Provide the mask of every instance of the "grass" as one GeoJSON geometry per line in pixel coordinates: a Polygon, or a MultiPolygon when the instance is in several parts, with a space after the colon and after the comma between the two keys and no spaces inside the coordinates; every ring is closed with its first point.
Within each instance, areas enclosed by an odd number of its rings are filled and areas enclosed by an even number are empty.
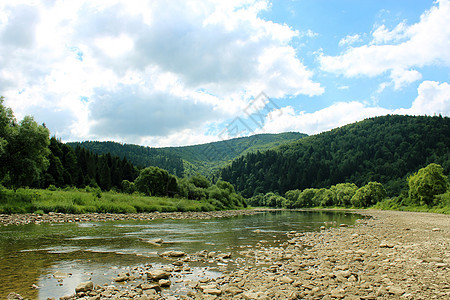
{"type": "Polygon", "coordinates": [[[188,211],[207,211],[217,210],[219,209],[208,201],[200,201],[176,198],[149,197],[138,194],[124,194],[112,192],[102,192],[93,189],[81,190],[76,189],[56,190],[26,189],[19,189],[15,191],[0,187],[0,213],[4,214],[27,213],[32,213],[41,214],[50,212],[69,213],[130,213],[153,212],[157,211],[161,212],[188,211]]]}
{"type": "Polygon", "coordinates": [[[408,201],[402,201],[398,198],[394,197],[395,198],[388,198],[376,204],[370,208],[385,210],[411,211],[416,212],[428,212],[446,214],[450,214],[450,191],[445,192],[447,193],[441,195],[435,196],[435,205],[426,205],[408,204],[408,201]]]}

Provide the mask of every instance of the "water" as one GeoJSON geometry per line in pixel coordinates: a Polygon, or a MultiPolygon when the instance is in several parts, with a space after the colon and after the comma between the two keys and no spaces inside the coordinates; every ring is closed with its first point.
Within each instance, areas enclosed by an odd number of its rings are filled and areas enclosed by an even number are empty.
{"type": "MultiPolygon", "coordinates": [[[[301,232],[318,230],[322,226],[337,226],[342,223],[353,224],[360,216],[344,212],[301,212],[280,211],[276,212],[266,212],[254,215],[229,218],[205,220],[170,220],[103,222],[93,223],[74,223],[10,226],[0,227],[0,298],[6,298],[9,292],[16,292],[29,299],[44,299],[73,294],[76,286],[81,281],[92,280],[96,284],[111,284],[113,276],[130,266],[141,266],[148,263],[155,265],[168,264],[167,260],[159,257],[158,253],[169,250],[179,250],[192,254],[202,250],[213,251],[232,252],[235,258],[243,248],[253,246],[263,239],[269,245],[275,245],[287,240],[286,232],[293,231],[301,232]],[[165,241],[160,247],[145,241],[161,237],[165,241]],[[32,285],[36,285],[40,289],[31,289],[32,285]]],[[[210,268],[205,275],[213,277],[221,274],[217,268],[210,268]]],[[[191,265],[193,272],[192,276],[200,276],[200,265],[191,265]]]]}

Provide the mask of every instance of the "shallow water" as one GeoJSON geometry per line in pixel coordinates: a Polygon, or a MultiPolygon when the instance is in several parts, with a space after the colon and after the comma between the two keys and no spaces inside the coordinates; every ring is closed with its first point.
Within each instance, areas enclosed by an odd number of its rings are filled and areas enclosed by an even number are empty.
{"type": "MultiPolygon", "coordinates": [[[[255,245],[263,239],[267,245],[279,244],[287,239],[286,232],[293,231],[301,232],[318,230],[322,226],[337,226],[342,223],[353,224],[360,216],[344,212],[309,212],[278,211],[238,217],[204,220],[166,220],[47,224],[0,227],[0,298],[4,299],[11,292],[16,292],[29,299],[45,299],[73,294],[76,286],[81,281],[92,280],[96,284],[111,284],[112,278],[129,266],[141,266],[148,263],[155,265],[168,264],[166,260],[157,254],[168,250],[179,250],[192,254],[202,250],[213,251],[232,252],[234,257],[238,257],[238,252],[244,248],[255,245]],[[165,242],[160,246],[152,245],[145,241],[161,237],[165,242]],[[32,285],[36,285],[40,289],[31,289],[32,285]]],[[[209,276],[213,277],[220,275],[219,268],[211,268],[206,271],[203,267],[190,264],[193,271],[192,277],[209,276]]],[[[176,289],[176,284],[170,289],[176,289]]]]}

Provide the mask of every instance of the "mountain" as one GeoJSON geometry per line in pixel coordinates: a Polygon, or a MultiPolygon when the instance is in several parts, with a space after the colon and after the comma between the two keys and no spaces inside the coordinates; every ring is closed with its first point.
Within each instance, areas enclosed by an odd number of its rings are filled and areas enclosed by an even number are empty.
{"type": "Polygon", "coordinates": [[[125,157],[136,166],[146,167],[147,166],[156,166],[167,170],[171,173],[180,177],[193,175],[197,173],[210,177],[214,175],[220,168],[225,166],[230,163],[233,159],[249,153],[266,150],[277,147],[283,144],[301,139],[308,135],[295,132],[289,132],[278,134],[261,134],[199,145],[178,147],[153,148],[129,144],[124,144],[113,142],[103,142],[91,141],[67,143],[74,148],[81,147],[98,154],[104,154],[109,153],[114,156],[125,157]]]}
{"type": "Polygon", "coordinates": [[[442,165],[446,174],[450,172],[450,118],[438,116],[433,117],[388,115],[381,117],[371,118],[323,133],[298,140],[267,151],[249,153],[234,160],[231,164],[220,171],[222,179],[231,183],[247,198],[260,193],[275,192],[283,194],[289,190],[297,189],[329,187],[334,184],[346,182],[352,182],[360,186],[364,185],[371,181],[378,181],[384,185],[389,195],[396,195],[406,187],[406,176],[433,162],[442,165]]]}

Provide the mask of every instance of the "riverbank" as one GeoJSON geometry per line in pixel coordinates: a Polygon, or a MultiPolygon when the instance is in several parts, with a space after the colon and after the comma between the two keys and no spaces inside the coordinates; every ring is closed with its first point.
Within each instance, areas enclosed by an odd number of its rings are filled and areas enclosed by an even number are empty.
{"type": "MultiPolygon", "coordinates": [[[[217,280],[218,285],[225,294],[219,298],[227,299],[238,290],[235,299],[333,299],[337,298],[374,299],[384,298],[395,299],[439,299],[450,297],[450,243],[450,216],[437,214],[391,211],[358,211],[357,213],[365,215],[370,219],[361,220],[357,225],[350,227],[329,228],[320,232],[291,234],[291,240],[280,247],[271,249],[260,248],[252,251],[250,260],[259,261],[267,261],[272,264],[259,270],[251,268],[230,273],[217,280]]],[[[196,294],[195,299],[202,299],[202,295],[196,294]]]]}
{"type": "Polygon", "coordinates": [[[158,212],[146,213],[131,213],[125,214],[103,213],[73,214],[58,213],[38,214],[0,214],[0,225],[6,226],[11,225],[39,224],[44,223],[57,223],[90,222],[115,221],[134,220],[140,220],[145,221],[159,219],[203,219],[218,218],[233,217],[243,215],[250,215],[260,212],[256,210],[244,209],[240,210],[229,210],[219,211],[197,212],[166,212],[162,213],[158,212]]]}
{"type": "Polygon", "coordinates": [[[219,253],[203,251],[195,253],[166,252],[167,264],[159,265],[132,266],[117,276],[109,286],[98,286],[92,281],[78,287],[78,293],[63,299],[249,299],[436,299],[450,298],[450,216],[437,214],[391,211],[357,210],[353,212],[369,217],[360,220],[354,225],[328,225],[319,232],[300,233],[287,231],[288,242],[269,247],[266,241],[262,241],[250,248],[241,249],[239,257],[234,257],[227,253],[219,253]],[[185,277],[199,263],[206,265],[205,270],[210,266],[222,266],[222,275],[215,278],[208,278],[204,276],[194,281],[185,277]],[[179,285],[179,294],[169,293],[167,286],[179,285]],[[227,270],[226,265],[237,264],[235,269],[227,270]]]}

